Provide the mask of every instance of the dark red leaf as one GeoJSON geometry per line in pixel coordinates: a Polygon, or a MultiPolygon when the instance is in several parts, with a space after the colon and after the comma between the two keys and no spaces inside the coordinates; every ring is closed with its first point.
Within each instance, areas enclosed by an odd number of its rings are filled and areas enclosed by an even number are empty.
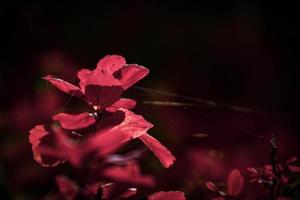
{"type": "Polygon", "coordinates": [[[283,183],[286,184],[288,183],[288,179],[285,175],[281,175],[280,178],[283,183]]]}
{"type": "Polygon", "coordinates": [[[102,186],[102,198],[103,200],[112,199],[125,199],[130,197],[137,194],[137,189],[135,188],[128,188],[123,185],[112,183],[108,183],[103,185],[102,186]]]}
{"type": "Polygon", "coordinates": [[[86,100],[88,103],[101,110],[108,106],[112,105],[115,102],[120,98],[123,92],[123,90],[121,86],[121,83],[110,74],[106,72],[99,70],[93,70],[90,75],[89,78],[88,82],[86,83],[85,90],[86,100]]]}
{"type": "Polygon", "coordinates": [[[292,165],[288,165],[289,170],[292,172],[300,172],[300,166],[292,165]]]}
{"type": "Polygon", "coordinates": [[[252,167],[248,167],[246,170],[251,174],[257,174],[258,173],[257,169],[256,169],[252,167]]]}
{"type": "Polygon", "coordinates": [[[65,199],[70,200],[74,200],[78,194],[79,190],[79,188],[77,184],[76,183],[65,176],[61,175],[57,176],[56,177],[56,183],[60,192],[65,199]]]}
{"type": "Polygon", "coordinates": [[[134,64],[129,64],[127,65],[126,65],[114,74],[116,78],[120,80],[122,87],[125,91],[127,89],[140,80],[146,76],[149,72],[150,71],[146,68],[142,66],[134,64]]]}
{"type": "Polygon", "coordinates": [[[244,183],[244,179],[240,173],[239,170],[235,169],[234,170],[233,169],[229,175],[228,180],[228,194],[232,196],[238,196],[241,191],[243,187],[244,183]]]}
{"type": "Polygon", "coordinates": [[[87,85],[85,91],[86,95],[86,99],[89,104],[93,105],[93,108],[96,110],[102,110],[111,105],[118,100],[121,96],[123,92],[122,88],[119,86],[105,86],[91,85],[87,85]]]}
{"type": "Polygon", "coordinates": [[[140,170],[137,164],[133,162],[129,162],[128,164],[121,166],[113,166],[109,168],[107,168],[102,171],[102,175],[107,178],[108,178],[113,181],[119,183],[124,183],[128,185],[141,186],[147,186],[149,187],[154,185],[154,181],[152,177],[150,176],[146,176],[141,174],[140,170]]]}
{"type": "Polygon", "coordinates": [[[291,164],[297,161],[298,160],[297,157],[291,157],[291,158],[287,160],[285,164],[291,164]]]}

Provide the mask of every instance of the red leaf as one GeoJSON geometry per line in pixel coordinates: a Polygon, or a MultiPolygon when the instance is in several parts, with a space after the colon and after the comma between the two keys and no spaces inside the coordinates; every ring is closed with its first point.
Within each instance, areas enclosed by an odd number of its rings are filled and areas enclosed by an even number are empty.
{"type": "Polygon", "coordinates": [[[84,96],[79,87],[76,86],[61,79],[53,77],[54,76],[48,75],[44,77],[43,78],[43,79],[49,81],[52,85],[56,87],[62,91],[71,95],[79,97],[83,97],[84,96]]]}
{"type": "Polygon", "coordinates": [[[244,181],[244,180],[239,171],[240,170],[235,169],[234,170],[233,169],[229,175],[228,180],[228,194],[232,196],[237,196],[241,191],[243,187],[244,181]]]}
{"type": "Polygon", "coordinates": [[[288,165],[289,170],[292,172],[300,172],[300,167],[295,165],[288,165]]]}
{"type": "Polygon", "coordinates": [[[75,130],[85,128],[96,122],[95,118],[94,118],[93,114],[84,112],[85,113],[75,114],[59,113],[59,114],[52,116],[53,120],[58,121],[62,127],[63,128],[69,130],[75,130]]]}
{"type": "Polygon", "coordinates": [[[120,80],[122,87],[125,91],[127,89],[140,80],[146,76],[149,72],[150,71],[146,68],[142,66],[134,64],[130,64],[126,65],[114,74],[116,77],[116,78],[120,80]]]}
{"type": "Polygon", "coordinates": [[[112,105],[106,108],[106,111],[111,112],[115,112],[119,109],[121,108],[128,109],[133,109],[136,105],[136,101],[132,99],[121,98],[112,105]]]}
{"type": "Polygon", "coordinates": [[[247,167],[246,171],[247,170],[250,174],[257,174],[258,173],[257,169],[256,169],[252,167],[247,167]]]}
{"type": "Polygon", "coordinates": [[[39,149],[40,140],[46,135],[49,134],[45,129],[43,125],[38,125],[34,128],[30,130],[29,141],[32,145],[32,150],[34,155],[34,159],[39,163],[42,164],[42,160],[39,149]]]}
{"type": "Polygon", "coordinates": [[[169,167],[173,164],[176,159],[175,158],[168,149],[164,146],[157,140],[151,136],[147,134],[144,134],[139,137],[144,144],[153,152],[160,161],[164,167],[168,168],[169,167]]]}
{"type": "Polygon", "coordinates": [[[80,166],[83,153],[84,153],[84,149],[82,149],[82,147],[81,143],[77,143],[70,137],[65,133],[61,127],[53,126],[52,128],[55,136],[56,142],[57,154],[60,154],[70,161],[74,166],[80,166]]]}
{"type": "Polygon", "coordinates": [[[293,157],[295,156],[292,157],[285,162],[285,164],[291,164],[297,161],[298,160],[297,157],[293,157]]]}
{"type": "Polygon", "coordinates": [[[64,161],[64,158],[63,158],[56,152],[55,139],[53,134],[45,130],[45,127],[42,125],[38,125],[34,128],[30,130],[29,140],[32,145],[32,149],[34,157],[35,160],[40,164],[45,167],[51,167],[55,166],[64,161]]]}
{"type": "Polygon", "coordinates": [[[61,176],[56,176],[56,183],[60,192],[64,198],[68,200],[72,200],[75,199],[78,194],[79,188],[77,184],[73,181],[66,177],[67,176],[59,175],[61,176]]]}
{"type": "Polygon", "coordinates": [[[141,174],[139,167],[136,163],[132,162],[131,162],[124,166],[115,166],[108,168],[104,169],[102,172],[102,176],[106,177],[115,182],[120,183],[124,183],[128,185],[141,186],[147,186],[149,187],[154,185],[154,181],[152,177],[150,176],[146,176],[141,174]]]}
{"type": "Polygon", "coordinates": [[[154,126],[147,121],[140,115],[138,115],[126,109],[121,109],[117,112],[113,114],[118,118],[120,114],[120,112],[124,114],[124,120],[120,124],[113,126],[109,126],[106,128],[102,128],[86,141],[86,148],[88,152],[98,151],[98,156],[103,156],[116,150],[130,140],[141,136],[142,135],[146,134],[147,130],[154,126]]]}
{"type": "Polygon", "coordinates": [[[125,188],[123,185],[111,183],[107,183],[107,184],[102,185],[102,198],[100,198],[104,200],[111,199],[126,199],[134,195],[136,195],[137,191],[137,189],[135,188],[125,188]]]}
{"type": "Polygon", "coordinates": [[[99,69],[109,72],[111,74],[116,71],[123,67],[126,63],[126,61],[124,57],[117,55],[108,55],[106,56],[100,60],[99,61],[96,68],[99,69]]]}
{"type": "Polygon", "coordinates": [[[206,182],[206,187],[212,191],[217,192],[219,191],[218,187],[212,182],[206,182]]]}
{"type": "Polygon", "coordinates": [[[288,178],[286,176],[282,175],[280,177],[282,182],[285,184],[289,183],[288,182],[288,178]]]}
{"type": "Polygon", "coordinates": [[[157,192],[153,194],[148,197],[148,200],[185,200],[185,197],[183,192],[177,191],[167,191],[169,192],[159,191],[161,192],[157,192]]]}
{"type": "Polygon", "coordinates": [[[100,70],[93,70],[85,87],[85,89],[86,101],[90,104],[94,106],[99,107],[98,109],[101,110],[111,105],[118,100],[121,96],[123,92],[123,90],[121,86],[121,83],[110,74],[106,72],[104,72],[100,70]]]}
{"type": "Polygon", "coordinates": [[[78,77],[80,81],[79,84],[82,92],[85,93],[85,88],[90,78],[91,72],[89,69],[80,69],[82,70],[78,71],[77,76],[78,77]]]}

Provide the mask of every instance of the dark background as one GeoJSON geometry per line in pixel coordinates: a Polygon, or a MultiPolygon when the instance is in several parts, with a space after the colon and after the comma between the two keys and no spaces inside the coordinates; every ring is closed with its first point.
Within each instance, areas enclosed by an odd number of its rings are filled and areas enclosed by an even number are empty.
{"type": "Polygon", "coordinates": [[[299,101],[298,55],[296,51],[298,36],[297,6],[279,2],[266,3],[251,1],[212,1],[194,3],[187,1],[166,1],[159,3],[152,1],[124,1],[116,3],[105,1],[89,3],[42,1],[44,2],[16,1],[1,2],[0,11],[1,15],[0,94],[0,159],[0,187],[4,199],[31,199],[43,197],[54,188],[53,170],[40,167],[33,161],[28,138],[28,132],[34,125],[46,122],[51,116],[65,106],[72,110],[70,99],[42,81],[41,77],[47,74],[53,74],[75,83],[77,70],[83,67],[93,69],[99,59],[108,54],[119,54],[125,56],[129,63],[138,63],[150,69],[150,74],[137,85],[228,104],[238,105],[268,112],[267,116],[256,112],[237,112],[208,106],[200,103],[192,107],[154,106],[142,104],[143,100],[162,100],[186,102],[186,100],[160,95],[154,95],[132,88],[128,95],[141,101],[136,111],[142,114],[155,125],[152,133],[174,152],[178,162],[171,169],[165,170],[149,158],[144,164],[145,170],[155,176],[161,177],[158,186],[152,190],[180,189],[186,192],[188,199],[196,199],[209,195],[202,182],[206,180],[225,180],[229,169],[269,163],[269,153],[268,138],[272,132],[277,135],[282,160],[293,155],[299,155],[299,125],[298,121],[299,101]],[[196,138],[192,136],[197,133],[205,133],[210,136],[206,138],[196,138]]]}

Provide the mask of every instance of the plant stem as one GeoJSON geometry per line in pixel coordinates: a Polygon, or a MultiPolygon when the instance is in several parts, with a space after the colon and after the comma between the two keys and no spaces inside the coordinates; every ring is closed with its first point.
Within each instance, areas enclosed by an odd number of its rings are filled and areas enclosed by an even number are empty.
{"type": "Polygon", "coordinates": [[[216,108],[234,111],[236,112],[249,113],[255,114],[260,116],[264,116],[282,119],[288,119],[290,118],[284,115],[280,115],[273,113],[266,112],[259,110],[247,107],[237,105],[221,103],[222,102],[217,102],[210,100],[199,98],[188,96],[178,94],[170,92],[143,87],[139,87],[135,86],[132,88],[154,95],[159,95],[171,97],[180,99],[192,102],[198,103],[198,105],[185,102],[174,102],[154,101],[144,101],[144,104],[146,104],[164,106],[197,106],[200,104],[204,105],[208,107],[216,108]]]}
{"type": "Polygon", "coordinates": [[[280,175],[280,173],[277,168],[277,162],[278,152],[278,148],[276,142],[275,134],[272,134],[271,141],[270,139],[271,151],[271,160],[272,170],[275,176],[272,181],[272,184],[270,192],[270,196],[271,200],[276,200],[276,195],[277,197],[276,190],[277,188],[278,190],[280,175]]]}

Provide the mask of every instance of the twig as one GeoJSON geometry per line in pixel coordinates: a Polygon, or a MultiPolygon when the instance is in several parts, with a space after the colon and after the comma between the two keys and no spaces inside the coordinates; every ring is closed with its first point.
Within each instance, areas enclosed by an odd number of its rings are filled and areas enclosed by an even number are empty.
{"type": "Polygon", "coordinates": [[[276,189],[278,189],[280,176],[280,173],[277,168],[277,162],[278,152],[278,148],[276,142],[275,134],[272,134],[270,142],[271,148],[271,160],[272,170],[275,176],[276,177],[272,179],[272,183],[270,192],[270,196],[271,200],[275,200],[276,198],[276,189]]]}
{"type": "MultiPolygon", "coordinates": [[[[199,98],[188,96],[180,95],[175,93],[158,90],[144,87],[140,87],[134,86],[135,89],[149,93],[153,95],[159,95],[171,97],[180,99],[197,103],[210,107],[214,108],[218,108],[237,112],[250,113],[256,114],[262,116],[274,117],[279,118],[288,118],[287,116],[275,114],[247,107],[230,104],[228,104],[217,102],[210,100],[199,98]]],[[[144,104],[146,104],[164,106],[194,106],[198,104],[194,104],[184,102],[160,101],[144,101],[144,104]]]]}

